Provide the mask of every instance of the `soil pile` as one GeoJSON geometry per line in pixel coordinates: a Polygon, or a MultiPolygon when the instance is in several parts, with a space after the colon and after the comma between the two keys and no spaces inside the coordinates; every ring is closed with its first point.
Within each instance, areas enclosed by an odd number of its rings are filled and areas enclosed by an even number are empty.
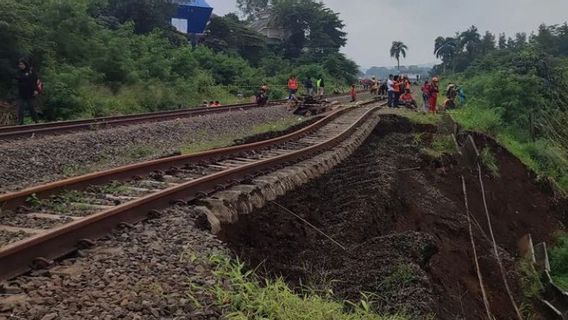
{"type": "MultiPolygon", "coordinates": [[[[474,234],[486,289],[493,313],[497,319],[514,319],[514,310],[504,287],[489,239],[477,172],[461,166],[451,154],[432,155],[428,150],[436,136],[434,127],[413,125],[403,118],[385,115],[372,136],[350,159],[330,173],[250,215],[244,216],[236,225],[226,226],[223,237],[232,249],[253,267],[258,265],[270,275],[283,276],[293,285],[333,291],[338,298],[359,301],[361,292],[367,293],[377,309],[384,312],[403,312],[421,319],[431,315],[441,319],[482,319],[486,318],[475,268],[465,212],[461,175],[466,177],[470,207],[477,224],[474,234]],[[323,235],[298,218],[294,213],[314,225],[336,242],[323,235]]],[[[555,203],[553,197],[542,192],[521,163],[504,150],[486,141],[479,141],[493,150],[501,177],[483,176],[497,242],[518,305],[522,300],[515,270],[516,243],[524,234],[531,233],[535,241],[548,240],[555,230],[562,228],[559,218],[563,213],[555,203]]]]}

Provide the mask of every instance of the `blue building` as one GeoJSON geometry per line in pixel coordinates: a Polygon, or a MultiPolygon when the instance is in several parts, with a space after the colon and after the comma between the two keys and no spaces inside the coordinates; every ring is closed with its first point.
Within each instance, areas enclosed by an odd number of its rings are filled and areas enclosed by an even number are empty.
{"type": "Polygon", "coordinates": [[[171,24],[179,31],[186,34],[195,35],[204,33],[206,27],[212,14],[213,8],[207,4],[206,0],[174,0],[173,2],[177,4],[177,8],[175,16],[171,20],[171,24]]]}

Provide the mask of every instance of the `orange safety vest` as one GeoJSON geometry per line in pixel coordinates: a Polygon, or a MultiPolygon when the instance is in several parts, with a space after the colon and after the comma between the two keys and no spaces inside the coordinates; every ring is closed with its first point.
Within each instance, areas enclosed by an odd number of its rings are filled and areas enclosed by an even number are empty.
{"type": "Polygon", "coordinates": [[[295,90],[299,89],[298,88],[298,83],[297,79],[289,79],[288,84],[288,89],[295,90]]]}

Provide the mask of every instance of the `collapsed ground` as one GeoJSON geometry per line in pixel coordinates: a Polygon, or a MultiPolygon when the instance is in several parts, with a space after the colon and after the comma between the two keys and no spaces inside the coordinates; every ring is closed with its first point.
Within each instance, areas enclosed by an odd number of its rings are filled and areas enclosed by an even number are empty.
{"type": "MultiPolygon", "coordinates": [[[[361,292],[368,293],[377,310],[388,313],[402,312],[421,318],[431,315],[441,319],[482,319],[486,317],[473,261],[460,176],[466,177],[471,211],[479,225],[474,231],[480,263],[492,310],[497,319],[514,318],[514,311],[506,294],[496,261],[492,256],[477,173],[459,165],[449,146],[443,147],[446,137],[435,133],[435,126],[414,126],[406,119],[391,115],[385,116],[365,145],[333,172],[275,201],[305,219],[339,243],[333,242],[281,207],[273,204],[242,218],[237,224],[226,226],[223,237],[231,248],[252,267],[260,266],[261,270],[272,276],[283,275],[288,282],[297,287],[306,285],[321,291],[332,289],[337,298],[358,301],[361,292]]],[[[565,203],[542,191],[521,163],[507,152],[490,141],[478,138],[478,146],[490,148],[494,152],[499,177],[488,173],[483,176],[496,239],[518,304],[524,300],[517,270],[517,240],[531,232],[534,241],[550,240],[553,233],[561,228],[566,211],[565,203]]]]}

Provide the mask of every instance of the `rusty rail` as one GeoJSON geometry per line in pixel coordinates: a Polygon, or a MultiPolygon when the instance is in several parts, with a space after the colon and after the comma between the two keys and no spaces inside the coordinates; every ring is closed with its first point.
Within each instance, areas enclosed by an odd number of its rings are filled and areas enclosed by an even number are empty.
{"type": "MultiPolygon", "coordinates": [[[[208,114],[222,113],[244,109],[249,109],[258,108],[257,104],[249,103],[244,104],[237,104],[220,107],[208,108],[202,107],[168,111],[118,116],[96,118],[90,119],[53,122],[19,126],[0,127],[0,139],[10,139],[33,136],[72,132],[73,131],[85,130],[100,127],[104,127],[135,124],[140,123],[196,116],[208,114]]],[[[279,100],[271,103],[272,105],[285,102],[285,100],[279,100]]]]}
{"type": "MultiPolygon", "coordinates": [[[[230,184],[284,165],[307,158],[335,146],[345,139],[374,113],[378,107],[372,107],[341,133],[318,144],[285,154],[257,161],[204,176],[160,191],[103,211],[90,216],[0,248],[0,280],[8,279],[30,270],[34,264],[45,263],[74,251],[82,243],[91,243],[121,225],[139,222],[155,212],[170,205],[172,201],[190,201],[204,194],[212,193],[221,185],[230,184]]],[[[167,168],[187,162],[221,157],[231,154],[237,154],[281,143],[308,134],[350,110],[351,108],[337,110],[327,117],[310,126],[291,134],[278,138],[252,144],[215,150],[198,154],[157,160],[70,179],[1,196],[0,203],[12,207],[17,203],[21,203],[27,196],[34,194],[47,195],[59,190],[78,187],[131,176],[140,172],[148,173],[159,168],[167,168]]]]}

